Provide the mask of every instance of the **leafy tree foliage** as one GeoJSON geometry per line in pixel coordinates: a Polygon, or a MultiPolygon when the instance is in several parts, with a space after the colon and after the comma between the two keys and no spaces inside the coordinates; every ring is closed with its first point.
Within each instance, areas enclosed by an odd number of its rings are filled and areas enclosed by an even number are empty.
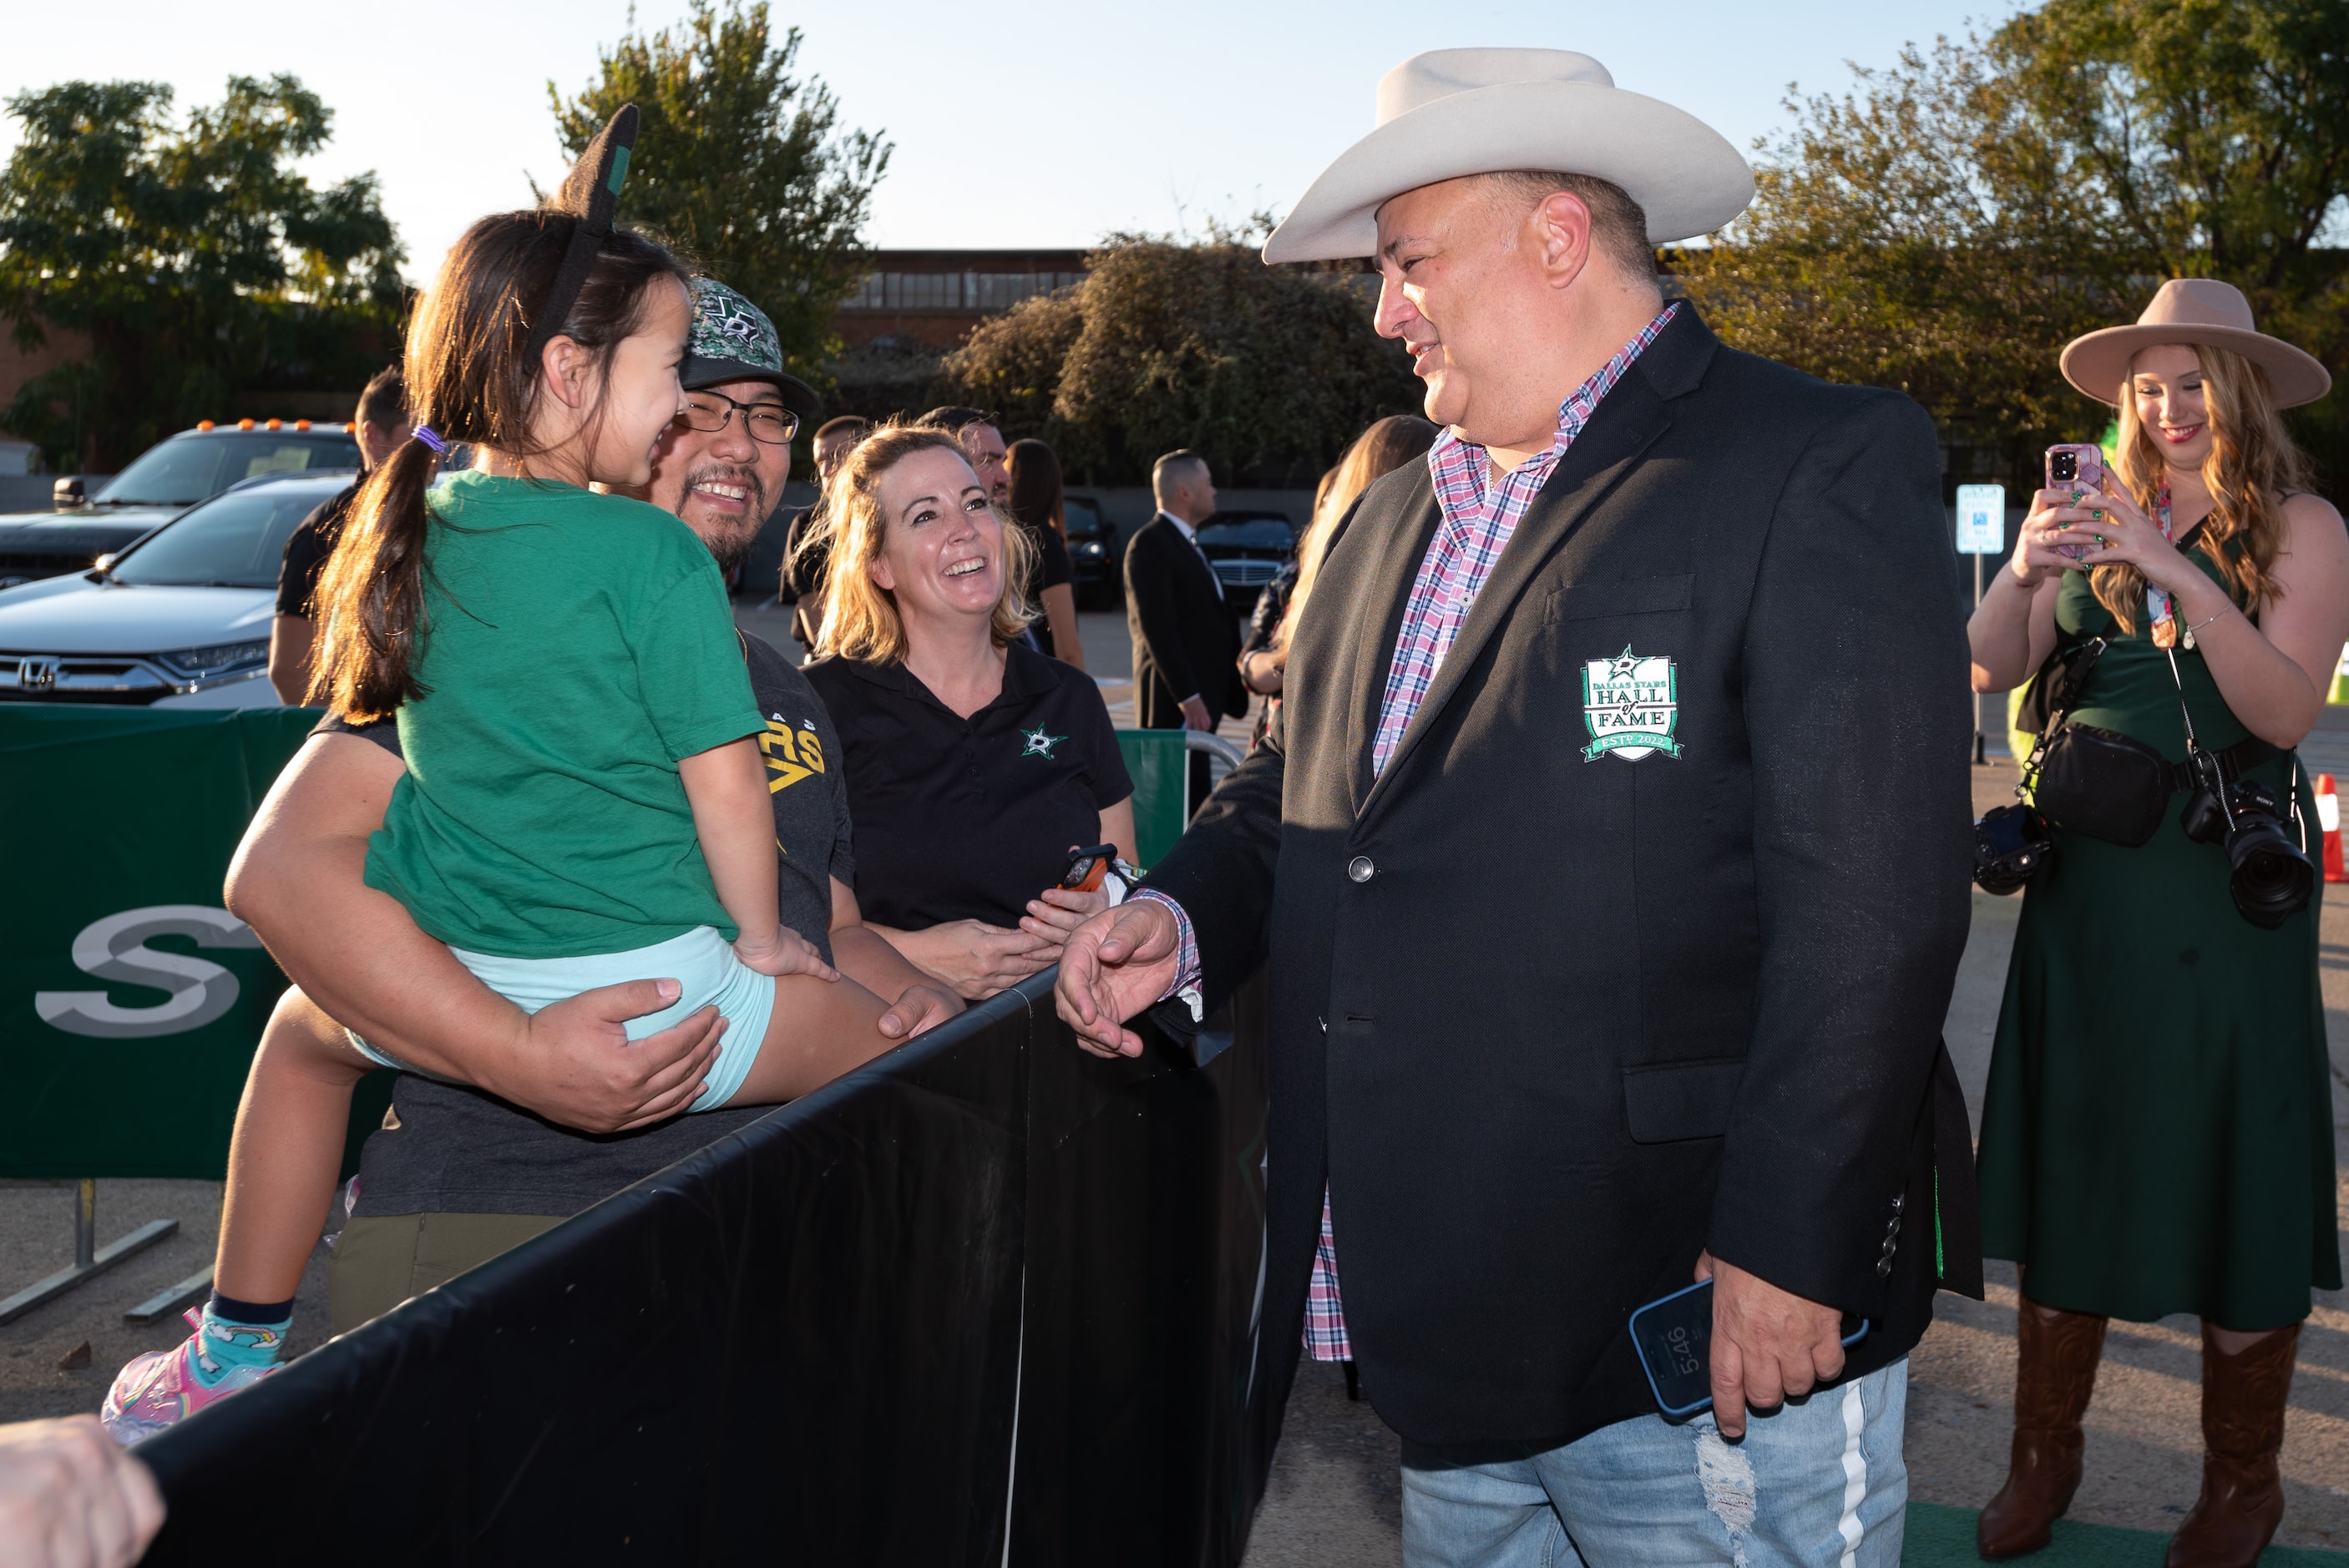
{"type": "Polygon", "coordinates": [[[24,135],[0,178],[0,307],[20,348],[40,348],[55,327],[86,334],[92,350],[28,382],[0,418],[0,426],[39,444],[52,463],[105,471],[173,429],[223,411],[230,393],[245,388],[355,388],[374,366],[398,321],[401,250],[369,173],[316,191],[291,165],[327,142],[332,112],[293,76],[230,78],[223,101],[173,122],[169,87],[140,82],[69,82],[8,99],[24,135]]]}
{"type": "MultiPolygon", "coordinates": [[[[2268,328],[2294,338],[2338,370],[2349,354],[2338,253],[2318,249],[2349,181],[2349,14],[2330,0],[2054,0],[1982,39],[1909,51],[1889,71],[1857,70],[1854,91],[1788,103],[1795,129],[1761,148],[1757,202],[1711,246],[1672,258],[1682,285],[1729,342],[1837,379],[1899,387],[1933,412],[1951,449],[1951,482],[1980,477],[2030,483],[2046,442],[2095,436],[2108,415],[2060,380],[2055,356],[2073,335],[2132,320],[2166,276],[2219,276],[2245,288],[2268,328]]],[[[2320,404],[2300,424],[2313,449],[2347,478],[2341,419],[2320,404]]]]}
{"type": "Polygon", "coordinates": [[[1350,271],[1265,266],[1258,255],[1259,232],[1218,233],[1204,243],[1120,235],[1090,256],[1088,277],[1072,291],[1029,303],[982,326],[946,364],[947,389],[958,399],[1001,409],[1010,431],[1051,438],[1072,471],[1095,483],[1135,480],[1162,452],[1187,446],[1206,454],[1223,479],[1273,484],[1309,483],[1371,419],[1420,407],[1423,392],[1402,350],[1371,331],[1371,280],[1350,271]]]}
{"type": "Polygon", "coordinates": [[[862,230],[892,150],[875,132],[838,132],[838,101],[820,79],[802,80],[790,74],[802,37],[795,26],[771,47],[768,5],[695,0],[679,27],[626,36],[601,58],[599,78],[567,103],[549,83],[563,144],[574,158],[620,106],[636,103],[642,120],[620,206],[622,220],[662,233],[711,273],[755,302],[774,322],[790,368],[821,382],[824,362],[840,347],[829,330],[834,311],[863,280],[862,230]]]}

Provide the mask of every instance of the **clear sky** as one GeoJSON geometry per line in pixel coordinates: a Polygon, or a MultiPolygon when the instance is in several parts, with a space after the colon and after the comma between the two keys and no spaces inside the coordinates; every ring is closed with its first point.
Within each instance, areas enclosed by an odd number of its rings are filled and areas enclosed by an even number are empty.
{"type": "MultiPolygon", "coordinates": [[[[1442,46],[1521,45],[1578,48],[1604,61],[1619,84],[1697,112],[1741,147],[1784,126],[1786,87],[1840,92],[1851,79],[1846,63],[1889,66],[1905,43],[1992,24],[2023,7],[2012,0],[1199,0],[1181,7],[1037,0],[1013,7],[886,1],[772,9],[778,29],[796,20],[806,34],[800,65],[835,89],[843,124],[884,132],[896,146],[868,235],[882,247],[1082,246],[1115,231],[1200,232],[1208,219],[1288,209],[1330,157],[1369,129],[1376,78],[1410,54],[1442,46]]],[[[548,186],[563,172],[545,84],[574,91],[593,77],[597,49],[628,30],[628,0],[428,0],[291,8],[191,6],[180,0],[14,5],[0,50],[0,94],[78,77],[161,79],[188,105],[217,100],[228,75],[294,72],[336,110],[334,140],[308,171],[323,181],[373,169],[420,282],[463,226],[481,213],[530,202],[529,176],[548,186]]],[[[650,30],[684,13],[683,0],[641,0],[637,26],[650,30]]],[[[15,145],[16,126],[0,121],[0,154],[15,145]]]]}

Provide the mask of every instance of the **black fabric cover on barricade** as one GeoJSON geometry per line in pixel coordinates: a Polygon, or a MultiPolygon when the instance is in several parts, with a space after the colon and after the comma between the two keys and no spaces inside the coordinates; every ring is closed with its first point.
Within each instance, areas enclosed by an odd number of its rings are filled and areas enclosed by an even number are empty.
{"type": "Polygon", "coordinates": [[[265,1382],[142,1446],[171,1510],[148,1563],[413,1563],[801,1562],[985,1568],[1011,1563],[1237,1564],[1296,1356],[1260,1346],[1264,1070],[1261,1035],[1244,999],[1239,1044],[1199,1065],[1189,1049],[1155,1039],[1139,1062],[1102,1062],[1080,1053],[1052,1014],[1049,972],[293,1364],[265,1382]]]}

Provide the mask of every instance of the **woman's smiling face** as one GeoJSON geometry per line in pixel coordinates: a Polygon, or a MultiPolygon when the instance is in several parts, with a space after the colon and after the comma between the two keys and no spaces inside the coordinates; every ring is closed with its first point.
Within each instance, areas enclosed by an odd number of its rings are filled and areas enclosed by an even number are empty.
{"type": "Polygon", "coordinates": [[[2140,351],[2133,360],[2129,388],[2136,415],[2169,468],[2199,470],[2212,449],[2202,366],[2194,348],[2180,345],[2158,345],[2140,351]]]}
{"type": "Polygon", "coordinates": [[[874,582],[895,594],[901,618],[968,616],[986,620],[992,616],[1005,588],[1001,524],[971,466],[958,452],[926,448],[909,454],[882,476],[875,490],[885,530],[881,550],[869,567],[874,582]]]}

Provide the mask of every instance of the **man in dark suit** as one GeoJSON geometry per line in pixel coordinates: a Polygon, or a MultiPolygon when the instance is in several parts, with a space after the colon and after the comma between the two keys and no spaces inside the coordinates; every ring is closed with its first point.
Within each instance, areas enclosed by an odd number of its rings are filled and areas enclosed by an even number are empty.
{"type": "Polygon", "coordinates": [[[1138,1053],[1122,1021],[1144,1008],[1180,1029],[1271,961],[1266,1343],[1356,1359],[1366,1396],[1404,1439],[1404,1556],[1422,1565],[1691,1563],[1892,1568],[1901,1553],[1906,1364],[1940,1287],[1980,1290],[1970,1138],[1940,1031],[1969,923],[1966,655],[1930,421],[1899,394],[1830,385],[1721,346],[1690,305],[1661,300],[1651,244],[1721,226],[1750,199],[1750,172],[1727,143],[1678,109],[1615,89],[1597,61],[1558,50],[1452,50],[1407,61],[1380,87],[1381,130],[1338,160],[1266,246],[1268,262],[1377,254],[1380,331],[1408,347],[1442,436],[1428,458],[1378,480],[1341,522],[1292,645],[1280,722],[1131,902],[1080,928],[1064,951],[1058,1006],[1091,1050],[1138,1053]],[[1631,1314],[1709,1276],[1711,1413],[1668,1423],[1632,1346],[1631,1314]]]}
{"type": "MultiPolygon", "coordinates": [[[[1195,531],[1216,509],[1216,492],[1206,460],[1196,453],[1185,449],[1159,458],[1151,477],[1158,511],[1128,542],[1123,567],[1138,724],[1144,728],[1214,730],[1219,716],[1244,717],[1248,695],[1237,676],[1238,627],[1213,570],[1196,542],[1195,531]]],[[[1206,758],[1195,751],[1190,764],[1190,806],[1195,811],[1207,792],[1206,758]]]]}

